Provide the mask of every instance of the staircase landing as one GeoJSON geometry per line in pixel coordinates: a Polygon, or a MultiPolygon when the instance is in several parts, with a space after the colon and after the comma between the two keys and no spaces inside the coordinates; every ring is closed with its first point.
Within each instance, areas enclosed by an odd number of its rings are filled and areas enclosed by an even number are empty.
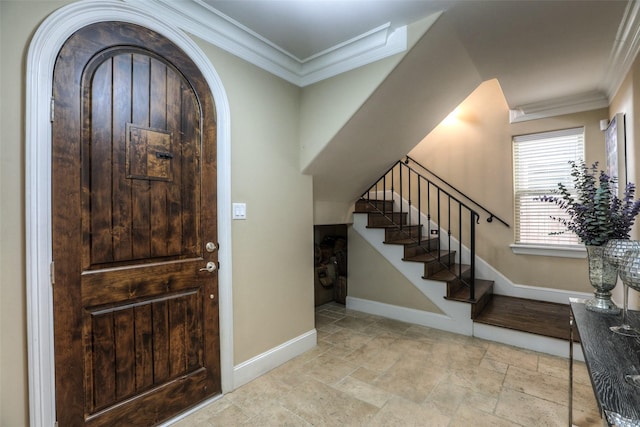
{"type": "Polygon", "coordinates": [[[558,339],[569,340],[569,323],[570,305],[564,304],[526,299],[494,294],[483,310],[475,317],[474,322],[486,324],[558,339]]]}

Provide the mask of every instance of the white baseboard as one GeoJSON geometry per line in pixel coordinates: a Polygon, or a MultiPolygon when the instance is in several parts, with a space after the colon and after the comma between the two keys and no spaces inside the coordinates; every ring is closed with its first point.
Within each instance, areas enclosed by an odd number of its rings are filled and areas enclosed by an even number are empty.
{"type": "Polygon", "coordinates": [[[239,364],[234,367],[234,389],[239,387],[253,380],[288,361],[314,348],[317,344],[317,330],[313,329],[297,337],[239,364]]]}
{"type": "MultiPolygon", "coordinates": [[[[529,333],[478,323],[474,323],[473,330],[473,336],[484,339],[530,350],[561,357],[568,358],[570,350],[568,342],[565,340],[547,337],[529,333]]],[[[584,357],[579,343],[573,343],[573,356],[574,360],[584,361],[584,357]]],[[[569,326],[569,320],[567,317],[567,329],[569,326]]]]}
{"type": "Polygon", "coordinates": [[[346,307],[350,309],[384,317],[405,322],[434,328],[465,335],[471,335],[473,324],[467,312],[468,320],[462,319],[455,319],[443,314],[430,312],[404,307],[368,300],[347,296],[346,301],[346,307]]]}
{"type": "MultiPolygon", "coordinates": [[[[590,293],[571,291],[562,289],[541,287],[518,284],[514,283],[480,256],[476,255],[476,277],[494,281],[494,294],[550,302],[569,304],[569,298],[584,298],[588,299],[592,297],[590,293]]],[[[426,224],[430,220],[432,229],[439,229],[438,225],[429,219],[413,205],[409,205],[407,201],[400,197],[399,193],[388,191],[378,191],[372,195],[380,199],[393,200],[395,204],[395,209],[399,208],[401,203],[404,211],[406,212],[411,209],[413,219],[420,215],[422,224],[426,224]]],[[[469,248],[463,245],[462,250],[463,262],[468,263],[470,255],[469,248]]],[[[446,231],[441,229],[440,236],[442,240],[442,244],[446,245],[444,238],[446,231]]],[[[454,238],[451,239],[453,247],[457,247],[458,241],[454,238]]],[[[368,240],[360,228],[353,227],[368,240]]],[[[379,250],[382,255],[386,257],[385,253],[379,250]]],[[[432,297],[433,302],[437,303],[432,297]]]]}
{"type": "Polygon", "coordinates": [[[175,424],[193,414],[197,412],[210,404],[220,399],[224,395],[219,394],[196,405],[192,407],[186,411],[181,413],[175,417],[168,420],[158,425],[157,427],[168,427],[175,424]]]}

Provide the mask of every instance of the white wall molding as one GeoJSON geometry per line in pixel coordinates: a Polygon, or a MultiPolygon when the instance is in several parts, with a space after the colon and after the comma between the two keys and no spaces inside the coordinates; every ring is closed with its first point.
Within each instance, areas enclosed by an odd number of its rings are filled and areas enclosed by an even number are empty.
{"type": "MultiPolygon", "coordinates": [[[[356,37],[308,58],[297,58],[248,28],[220,12],[201,0],[193,0],[176,2],[172,0],[124,0],[128,3],[148,11],[168,22],[173,22],[181,28],[257,66],[298,86],[302,87],[407,50],[407,26],[391,29],[389,23],[372,29],[356,37]]],[[[434,23],[441,13],[433,16],[434,23]]]]}
{"type": "Polygon", "coordinates": [[[240,387],[288,361],[316,347],[317,343],[317,330],[313,329],[278,346],[256,356],[234,367],[234,383],[236,387],[240,387]]]}
{"type": "Polygon", "coordinates": [[[233,344],[231,214],[230,109],[226,93],[216,72],[209,60],[194,42],[180,30],[145,12],[119,1],[87,0],[70,4],[56,11],[44,20],[34,35],[29,47],[26,77],[26,145],[25,152],[26,170],[25,174],[26,278],[30,424],[36,426],[50,426],[55,424],[55,395],[53,329],[53,306],[50,275],[50,264],[52,260],[51,215],[51,142],[50,108],[53,68],[57,54],[69,36],[84,26],[103,21],[121,21],[141,25],[162,34],[182,49],[200,69],[211,89],[216,106],[218,122],[218,235],[221,246],[219,257],[221,264],[228,267],[219,271],[219,282],[221,370],[223,392],[233,390],[233,344]]]}
{"type": "MultiPolygon", "coordinates": [[[[367,228],[367,214],[353,214],[353,229],[357,232],[418,289],[446,314],[434,313],[347,296],[347,308],[402,321],[477,337],[568,358],[569,348],[566,341],[472,322],[470,318],[470,304],[444,300],[445,284],[441,282],[422,279],[422,266],[416,263],[402,261],[403,251],[400,245],[384,245],[384,230],[367,228]]],[[[494,294],[558,303],[569,304],[569,298],[591,298],[592,294],[566,290],[515,284],[480,257],[476,255],[476,277],[494,281],[494,294]]],[[[409,204],[396,193],[389,191],[374,193],[371,197],[382,199],[383,193],[387,201],[393,199],[396,211],[402,203],[404,212],[408,212],[409,204]]],[[[421,214],[421,224],[426,224],[428,219],[412,206],[412,219],[421,214]]],[[[577,359],[582,361],[580,349],[574,345],[574,354],[577,359]]],[[[469,252],[463,245],[463,262],[468,262],[469,252]]],[[[437,227],[432,221],[432,228],[437,227]]],[[[417,220],[411,221],[417,225],[417,220]]]]}
{"type": "Polygon", "coordinates": [[[624,15],[617,33],[608,64],[608,68],[603,79],[603,86],[607,88],[607,94],[610,100],[613,98],[620,87],[625,77],[631,68],[636,57],[640,51],[640,2],[635,0],[628,2],[624,15]]]}
{"type": "MultiPolygon", "coordinates": [[[[347,297],[345,306],[349,309],[409,323],[472,336],[482,339],[566,358],[570,357],[568,341],[479,323],[474,323],[469,319],[472,333],[467,333],[465,326],[463,333],[451,328],[452,319],[444,315],[403,307],[387,304],[375,301],[351,297],[347,297]]],[[[574,360],[585,361],[579,344],[574,343],[574,360]]]]}
{"type": "Polygon", "coordinates": [[[346,307],[349,309],[409,323],[420,325],[464,335],[472,335],[472,322],[469,315],[467,319],[455,319],[444,314],[435,313],[416,309],[393,305],[385,303],[348,296],[346,299],[346,307]]]}
{"type": "Polygon", "coordinates": [[[599,90],[581,94],[573,96],[562,97],[529,104],[520,105],[509,111],[510,117],[510,123],[520,122],[580,112],[593,110],[608,107],[609,103],[607,95],[599,90]]]}
{"type": "Polygon", "coordinates": [[[610,101],[619,89],[640,50],[640,2],[634,0],[628,3],[616,35],[615,41],[610,54],[607,68],[603,75],[599,91],[595,91],[518,106],[510,110],[510,122],[513,123],[586,111],[608,107],[610,101]]]}
{"type": "MultiPolygon", "coordinates": [[[[483,279],[494,281],[494,293],[496,294],[521,298],[532,299],[542,301],[568,304],[569,298],[591,298],[592,294],[581,292],[571,291],[560,289],[539,287],[519,284],[515,284],[480,256],[476,255],[476,277],[483,279]]],[[[394,209],[398,209],[402,202],[403,212],[408,212],[409,206],[408,202],[404,199],[400,197],[398,193],[387,190],[383,192],[379,191],[371,194],[373,198],[392,200],[394,201],[394,209]]],[[[417,210],[416,205],[411,205],[411,218],[413,219],[420,215],[422,224],[426,224],[428,220],[427,216],[417,210]]],[[[469,263],[470,255],[469,247],[462,245],[462,263],[469,263]]],[[[439,228],[441,244],[446,248],[446,230],[439,228]]],[[[459,242],[452,236],[451,240],[454,247],[457,247],[459,242]]],[[[431,229],[438,229],[437,224],[431,220],[431,229]]],[[[498,226],[498,223],[492,223],[487,226],[498,226]]],[[[424,285],[421,281],[415,286],[424,285]]],[[[361,215],[354,215],[354,222],[356,217],[361,215]]],[[[414,225],[418,222],[413,220],[414,225]]],[[[366,214],[361,216],[366,218],[366,214]]]]}
{"type": "MultiPolygon", "coordinates": [[[[473,336],[478,338],[501,343],[530,350],[544,353],[566,358],[569,358],[570,349],[568,341],[504,328],[478,323],[474,323],[474,331],[473,336]]],[[[573,343],[573,354],[574,360],[584,361],[584,357],[579,343],[573,343]]],[[[567,321],[567,328],[569,326],[567,321]]]]}

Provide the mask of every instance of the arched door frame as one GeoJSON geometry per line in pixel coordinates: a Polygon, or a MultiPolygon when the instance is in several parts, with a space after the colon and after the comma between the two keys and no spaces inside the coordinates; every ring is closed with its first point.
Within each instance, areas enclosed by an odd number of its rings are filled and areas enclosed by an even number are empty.
{"type": "Polygon", "coordinates": [[[39,27],[30,44],[27,61],[26,87],[25,208],[26,243],[26,280],[30,424],[36,426],[54,425],[56,417],[55,410],[54,351],[53,328],[52,278],[51,195],[51,127],[52,105],[51,101],[53,69],[58,52],[68,37],[82,27],[101,21],[121,21],[140,25],[162,34],[183,50],[201,70],[212,92],[217,114],[218,217],[219,259],[223,267],[219,272],[220,334],[222,391],[227,392],[233,390],[233,338],[231,236],[230,115],[229,103],[222,82],[210,61],[193,40],[180,30],[136,8],[119,1],[88,0],[68,5],[51,14],[39,27]]]}

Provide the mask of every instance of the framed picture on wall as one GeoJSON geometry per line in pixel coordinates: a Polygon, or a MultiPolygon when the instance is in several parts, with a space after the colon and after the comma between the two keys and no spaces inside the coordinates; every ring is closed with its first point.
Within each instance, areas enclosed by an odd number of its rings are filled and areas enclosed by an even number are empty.
{"type": "Polygon", "coordinates": [[[625,117],[623,113],[617,113],[612,119],[605,132],[606,168],[606,172],[609,176],[617,178],[618,186],[618,193],[622,196],[627,182],[626,171],[626,158],[625,123],[625,117]]]}

